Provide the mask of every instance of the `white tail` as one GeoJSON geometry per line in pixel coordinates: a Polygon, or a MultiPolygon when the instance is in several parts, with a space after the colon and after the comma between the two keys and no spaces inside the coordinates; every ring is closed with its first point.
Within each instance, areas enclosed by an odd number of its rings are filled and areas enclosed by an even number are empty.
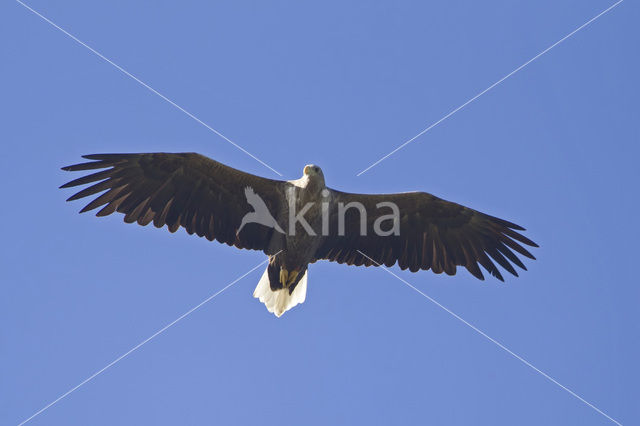
{"type": "Polygon", "coordinates": [[[253,294],[254,297],[259,299],[266,307],[268,311],[279,317],[285,312],[295,306],[305,301],[307,288],[307,279],[308,269],[305,273],[296,286],[292,294],[289,294],[289,289],[282,289],[274,291],[271,290],[269,281],[268,268],[263,274],[253,294]]]}

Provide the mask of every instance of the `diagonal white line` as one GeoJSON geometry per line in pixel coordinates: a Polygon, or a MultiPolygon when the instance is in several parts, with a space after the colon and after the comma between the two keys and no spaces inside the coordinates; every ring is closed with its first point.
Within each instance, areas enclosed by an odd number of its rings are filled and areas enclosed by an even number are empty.
{"type": "Polygon", "coordinates": [[[135,76],[111,60],[76,37],[53,22],[49,19],[20,0],[15,1],[24,7],[78,43],[126,75],[182,112],[220,137],[241,151],[280,176],[284,176],[281,173],[270,166],[224,135],[182,107],[135,76]]]}
{"type": "Polygon", "coordinates": [[[28,422],[45,411],[84,385],[126,357],[156,337],[186,317],[210,301],[236,283],[257,269],[269,260],[268,259],[263,261],[218,291],[207,298],[203,301],[186,312],[173,321],[162,328],[149,337],[138,344],[90,376],[32,415],[17,425],[21,426],[28,422]]]}
{"type": "Polygon", "coordinates": [[[360,176],[412,142],[474,101],[534,61],[552,49],[578,32],[623,2],[625,0],[620,0],[615,3],[588,21],[565,36],[518,67],[514,70],[497,81],[444,116],[440,119],[424,129],[416,135],[403,143],[393,150],[370,165],[366,168],[359,172],[356,176],[360,176]]]}
{"type": "Polygon", "coordinates": [[[357,250],[360,254],[368,259],[421,295],[470,328],[496,345],[515,358],[570,394],[617,425],[622,426],[622,424],[614,419],[598,408],[541,370],[536,367],[525,359],[512,351],[508,348],[496,340],[443,305],[402,278],[361,251],[357,250]]]}

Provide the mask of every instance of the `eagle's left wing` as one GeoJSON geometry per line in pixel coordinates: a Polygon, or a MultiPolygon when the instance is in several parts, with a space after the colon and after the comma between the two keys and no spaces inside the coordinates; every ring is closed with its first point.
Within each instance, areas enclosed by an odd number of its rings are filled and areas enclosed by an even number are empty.
{"type": "MultiPolygon", "coordinates": [[[[513,274],[518,275],[512,263],[526,270],[525,266],[516,255],[514,251],[528,258],[535,259],[521,244],[537,247],[535,243],[518,232],[525,229],[515,224],[439,198],[425,192],[415,192],[392,194],[355,194],[331,190],[333,208],[330,215],[329,224],[330,235],[326,237],[316,253],[316,258],[354,265],[382,265],[391,266],[397,262],[401,269],[408,269],[412,271],[432,269],[436,273],[444,272],[450,275],[456,274],[456,266],[463,266],[478,279],[485,279],[477,264],[481,265],[492,275],[499,279],[503,278],[494,261],[513,274]],[[399,235],[377,236],[373,226],[379,218],[391,215],[391,208],[380,207],[379,203],[393,203],[398,209],[399,235]],[[360,212],[354,207],[344,211],[344,235],[339,235],[340,221],[339,202],[346,206],[350,203],[360,203],[366,211],[366,236],[361,233],[360,212]]],[[[378,228],[387,231],[392,230],[392,221],[388,219],[379,223],[378,228]]]]}

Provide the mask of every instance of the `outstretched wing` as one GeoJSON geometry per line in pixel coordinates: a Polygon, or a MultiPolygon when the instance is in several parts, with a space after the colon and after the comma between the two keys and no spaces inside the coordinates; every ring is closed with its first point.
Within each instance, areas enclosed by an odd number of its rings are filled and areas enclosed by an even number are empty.
{"type": "MultiPolygon", "coordinates": [[[[535,243],[517,232],[525,229],[512,223],[439,198],[425,192],[416,192],[393,194],[354,194],[331,190],[334,201],[329,223],[330,236],[326,238],[316,253],[316,258],[354,265],[381,265],[392,266],[397,262],[400,268],[414,271],[431,269],[436,273],[456,274],[456,266],[465,266],[476,278],[485,279],[477,264],[481,265],[492,275],[499,279],[503,278],[494,261],[512,274],[518,276],[512,263],[526,270],[524,265],[514,252],[531,259],[535,259],[521,244],[537,247],[535,243]],[[373,226],[377,219],[391,214],[391,208],[377,208],[378,203],[391,202],[399,208],[399,235],[377,236],[373,226]],[[355,202],[363,205],[367,214],[366,223],[366,235],[361,235],[359,210],[353,208],[347,209],[344,215],[344,234],[339,236],[339,212],[337,206],[340,202],[344,204],[355,202]]],[[[384,231],[392,230],[392,220],[386,220],[378,227],[384,231]]]]}
{"type": "Polygon", "coordinates": [[[264,178],[240,171],[196,153],[145,153],[141,154],[98,154],[82,156],[91,161],[62,168],[68,171],[78,171],[105,169],[64,184],[60,188],[65,188],[92,183],[93,184],[70,197],[70,201],[104,192],[80,211],[85,212],[102,206],[96,216],[105,216],[115,212],[124,213],[124,222],[131,223],[135,222],[144,226],[152,222],[158,229],[166,224],[170,232],[175,232],[181,225],[189,233],[241,248],[266,250],[273,229],[262,226],[248,226],[236,235],[243,216],[252,210],[245,198],[245,187],[251,187],[263,199],[270,211],[275,212],[282,202],[283,189],[286,182],[264,178]]]}

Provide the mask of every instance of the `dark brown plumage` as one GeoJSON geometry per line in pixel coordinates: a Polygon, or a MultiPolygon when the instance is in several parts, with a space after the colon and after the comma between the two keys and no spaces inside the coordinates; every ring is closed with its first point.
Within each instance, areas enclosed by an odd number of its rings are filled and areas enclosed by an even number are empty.
{"type": "Polygon", "coordinates": [[[274,229],[254,227],[253,231],[235,235],[243,216],[251,209],[244,196],[244,187],[250,186],[260,193],[269,208],[274,208],[283,201],[269,197],[279,195],[273,189],[283,186],[284,182],[260,177],[237,170],[196,153],[149,153],[145,154],[102,154],[86,155],[82,158],[96,161],[82,163],[61,168],[67,171],[81,171],[99,169],[107,169],[77,179],[60,186],[65,188],[92,183],[93,185],[71,196],[67,201],[71,201],[106,191],[83,208],[81,213],[102,207],[95,216],[104,216],[117,212],[125,214],[124,221],[128,223],[136,222],[144,226],[152,222],[158,229],[166,225],[170,232],[174,232],[181,226],[189,233],[245,249],[265,250],[274,229]]]}
{"type": "Polygon", "coordinates": [[[99,208],[98,217],[117,212],[124,214],[124,222],[146,225],[152,222],[158,228],[165,226],[173,233],[181,226],[189,233],[241,248],[261,250],[271,257],[270,265],[254,294],[278,316],[294,305],[304,301],[304,293],[296,295],[295,289],[299,282],[306,292],[307,265],[321,259],[354,265],[398,265],[413,272],[430,269],[434,272],[454,275],[458,266],[463,266],[477,279],[484,279],[480,265],[499,280],[504,279],[496,264],[512,274],[518,276],[514,265],[527,270],[516,254],[535,259],[522,245],[538,246],[520,233],[524,228],[512,223],[439,198],[423,192],[413,192],[393,194],[351,194],[326,188],[321,168],[312,165],[305,167],[303,178],[291,181],[271,180],[240,171],[196,153],[146,153],[142,154],[98,154],[83,156],[90,161],[62,168],[68,171],[96,171],[65,184],[61,188],[92,184],[70,197],[67,201],[96,196],[81,212],[99,208]],[[288,228],[291,199],[301,207],[308,202],[315,206],[309,210],[312,227],[317,235],[304,234],[290,235],[280,231],[288,228]],[[390,211],[378,207],[380,202],[393,203],[398,209],[398,234],[385,236],[374,233],[374,223],[390,211]],[[248,213],[256,213],[255,196],[261,199],[281,229],[258,223],[243,224],[248,213]],[[361,235],[360,213],[355,209],[340,210],[339,206],[354,202],[362,204],[367,212],[365,235],[361,235]],[[329,233],[322,235],[320,229],[326,212],[329,233]],[[344,234],[339,234],[340,215],[344,213],[344,234]],[[321,212],[322,203],[329,208],[321,212]]]}
{"type": "MultiPolygon", "coordinates": [[[[519,243],[537,247],[536,244],[516,231],[524,231],[522,227],[512,223],[439,198],[425,192],[413,192],[394,194],[353,194],[335,191],[337,201],[345,203],[356,201],[365,205],[368,216],[366,237],[360,235],[359,213],[355,210],[347,210],[344,236],[333,235],[325,240],[316,253],[317,258],[353,265],[369,265],[383,264],[390,267],[397,262],[399,267],[413,272],[430,269],[436,273],[456,274],[456,266],[463,266],[478,279],[484,280],[479,264],[495,277],[504,280],[494,261],[514,275],[518,275],[512,263],[525,270],[527,269],[513,251],[531,259],[536,258],[519,243]],[[390,213],[376,209],[376,205],[381,202],[394,202],[400,209],[400,234],[381,237],[374,234],[372,227],[378,216],[390,213]]],[[[336,210],[332,211],[329,229],[338,230],[336,210]]]]}

